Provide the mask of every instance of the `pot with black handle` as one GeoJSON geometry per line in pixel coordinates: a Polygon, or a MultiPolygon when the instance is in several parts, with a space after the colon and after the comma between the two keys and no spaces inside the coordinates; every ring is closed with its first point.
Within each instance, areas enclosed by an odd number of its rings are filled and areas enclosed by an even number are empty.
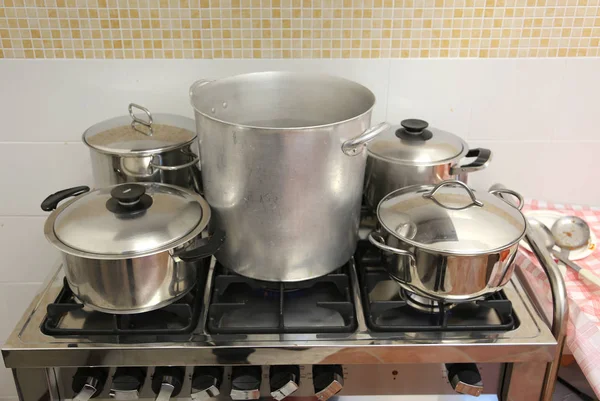
{"type": "Polygon", "coordinates": [[[408,119],[402,121],[400,126],[394,126],[387,130],[367,145],[367,160],[365,178],[365,199],[368,206],[374,211],[383,197],[394,190],[414,185],[437,184],[445,180],[454,179],[466,183],[468,174],[486,168],[492,158],[492,153],[489,149],[481,148],[469,149],[468,144],[458,136],[442,130],[430,127],[426,121],[415,119],[408,119]]]}
{"type": "Polygon", "coordinates": [[[92,309],[103,312],[120,314],[139,313],[160,308],[182,297],[193,288],[202,269],[208,269],[207,259],[217,251],[225,239],[224,231],[215,231],[210,237],[202,238],[211,216],[209,205],[201,196],[183,188],[159,183],[137,183],[120,185],[92,190],[85,186],[72,188],[55,193],[46,198],[41,206],[43,210],[52,212],[45,224],[44,230],[47,238],[62,254],[64,272],[68,283],[75,296],[92,309]],[[75,197],[59,205],[61,201],[75,197]]]}

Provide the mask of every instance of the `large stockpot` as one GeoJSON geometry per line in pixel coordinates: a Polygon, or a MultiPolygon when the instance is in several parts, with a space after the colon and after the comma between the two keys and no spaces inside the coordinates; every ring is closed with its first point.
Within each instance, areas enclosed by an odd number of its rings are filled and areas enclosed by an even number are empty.
{"type": "Polygon", "coordinates": [[[401,126],[394,126],[382,134],[375,140],[368,144],[367,149],[368,157],[367,161],[365,185],[365,197],[367,205],[374,211],[383,197],[394,190],[414,185],[436,184],[448,179],[455,179],[466,183],[468,173],[484,169],[492,159],[492,152],[488,149],[480,148],[470,149],[465,141],[452,133],[429,127],[428,123],[422,120],[414,119],[402,120],[401,126]],[[463,164],[467,158],[476,158],[468,163],[463,164]]]}
{"type": "Polygon", "coordinates": [[[194,119],[171,114],[151,114],[148,109],[133,103],[128,106],[129,115],[113,118],[94,125],[87,129],[82,136],[83,141],[90,149],[90,153],[95,187],[105,187],[121,183],[140,182],[155,182],[175,185],[201,192],[201,177],[199,169],[198,144],[196,138],[194,119]],[[145,113],[141,116],[134,114],[136,110],[145,113]]]}
{"type": "Polygon", "coordinates": [[[215,225],[228,233],[228,239],[217,255],[217,260],[236,273],[259,280],[288,282],[305,280],[328,274],[348,261],[356,249],[366,157],[364,144],[388,127],[385,122],[371,129],[371,112],[376,100],[374,94],[362,85],[342,78],[318,74],[283,72],[262,72],[231,77],[214,81],[197,81],[190,89],[191,103],[194,107],[201,152],[201,170],[205,196],[214,211],[215,225]]]}
{"type": "Polygon", "coordinates": [[[139,184],[125,184],[89,191],[89,187],[77,187],[61,191],[49,196],[42,204],[42,209],[46,211],[54,210],[46,221],[44,229],[47,239],[61,252],[64,272],[68,283],[75,296],[90,308],[103,312],[122,314],[143,312],[159,308],[178,299],[187,293],[197,283],[198,268],[209,268],[203,260],[216,252],[224,239],[224,232],[216,232],[210,238],[200,238],[210,219],[210,208],[204,199],[195,193],[176,186],[154,183],[139,184]],[[59,202],[75,195],[79,196],[58,206],[59,202]]]}
{"type": "Polygon", "coordinates": [[[527,221],[518,208],[500,198],[496,194],[511,194],[519,199],[519,207],[523,206],[523,199],[514,191],[501,189],[485,193],[476,192],[460,181],[450,180],[437,185],[413,186],[395,191],[385,196],[376,210],[381,229],[369,234],[369,241],[382,250],[387,257],[386,267],[390,275],[406,290],[431,299],[454,303],[469,301],[497,291],[508,282],[514,269],[514,261],[518,248],[518,244],[525,234],[527,221]]]}

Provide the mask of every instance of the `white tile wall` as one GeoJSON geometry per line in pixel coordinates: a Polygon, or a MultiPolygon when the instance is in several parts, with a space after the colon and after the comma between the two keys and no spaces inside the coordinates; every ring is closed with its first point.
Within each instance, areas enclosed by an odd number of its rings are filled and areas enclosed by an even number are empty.
{"type": "MultiPolygon", "coordinates": [[[[157,111],[193,115],[187,96],[188,87],[195,79],[220,77],[243,72],[273,70],[317,71],[344,76],[359,81],[373,90],[378,100],[373,117],[374,123],[384,120],[396,123],[405,118],[425,118],[434,126],[451,131],[466,138],[472,146],[488,146],[494,151],[495,157],[488,170],[473,174],[471,182],[481,189],[500,181],[528,196],[553,201],[600,205],[600,186],[596,182],[595,157],[600,154],[600,82],[597,78],[600,59],[553,59],[485,60],[473,59],[363,60],[0,60],[0,105],[2,124],[0,131],[0,169],[2,176],[0,193],[0,341],[7,336],[58,254],[46,243],[42,232],[44,216],[38,205],[47,194],[69,186],[91,183],[87,149],[79,142],[83,130],[93,123],[125,113],[128,102],[137,102],[157,111]]],[[[0,369],[0,398],[14,396],[10,371],[0,369]]]]}

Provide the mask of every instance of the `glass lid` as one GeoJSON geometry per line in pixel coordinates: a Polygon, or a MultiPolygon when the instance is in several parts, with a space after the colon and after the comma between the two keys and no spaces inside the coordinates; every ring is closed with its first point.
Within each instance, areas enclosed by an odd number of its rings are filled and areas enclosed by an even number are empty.
{"type": "MultiPolygon", "coordinates": [[[[407,187],[388,194],[379,204],[377,212],[380,223],[389,232],[401,240],[422,249],[440,253],[468,255],[480,254],[500,250],[518,242],[525,235],[526,223],[525,218],[520,210],[492,193],[474,191],[462,182],[449,180],[435,186],[428,185],[407,187]]],[[[518,197],[522,206],[522,197],[513,191],[505,190],[498,190],[518,197]]]]}
{"type": "Polygon", "coordinates": [[[400,126],[394,126],[384,133],[377,137],[367,145],[369,155],[397,163],[415,165],[434,165],[462,157],[468,148],[465,142],[459,137],[451,133],[430,127],[426,121],[415,119],[408,119],[402,121],[400,126]]]}
{"type": "Polygon", "coordinates": [[[101,122],[87,129],[83,135],[83,142],[92,148],[105,153],[126,155],[134,153],[151,154],[176,148],[192,141],[196,138],[195,127],[195,121],[189,118],[170,114],[151,114],[149,110],[141,106],[131,103],[129,107],[129,116],[118,117],[101,122]],[[135,114],[134,109],[140,110],[146,115],[135,114]]]}
{"type": "Polygon", "coordinates": [[[51,217],[53,235],[66,247],[91,254],[106,255],[125,255],[148,254],[173,247],[183,240],[190,234],[201,231],[206,225],[210,212],[206,203],[199,195],[174,186],[155,183],[135,183],[97,189],[80,196],[58,208],[51,217]]]}

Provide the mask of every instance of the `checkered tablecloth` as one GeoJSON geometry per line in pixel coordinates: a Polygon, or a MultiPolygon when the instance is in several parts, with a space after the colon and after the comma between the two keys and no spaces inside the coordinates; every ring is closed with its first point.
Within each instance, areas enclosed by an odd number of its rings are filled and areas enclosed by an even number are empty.
{"type": "MultiPolygon", "coordinates": [[[[567,267],[565,279],[569,301],[569,319],[566,343],[595,392],[600,398],[600,290],[589,284],[579,279],[577,273],[567,267]]],[[[535,256],[526,250],[521,248],[516,260],[518,265],[524,270],[525,275],[535,291],[540,295],[541,303],[546,306],[545,310],[548,317],[552,309],[550,287],[546,277],[535,256]]],[[[587,221],[597,238],[600,238],[600,207],[592,207],[572,205],[556,204],[532,200],[527,202],[523,210],[553,210],[566,215],[576,215],[587,221]]],[[[600,276],[600,252],[597,248],[590,256],[577,261],[578,264],[600,276]]]]}

